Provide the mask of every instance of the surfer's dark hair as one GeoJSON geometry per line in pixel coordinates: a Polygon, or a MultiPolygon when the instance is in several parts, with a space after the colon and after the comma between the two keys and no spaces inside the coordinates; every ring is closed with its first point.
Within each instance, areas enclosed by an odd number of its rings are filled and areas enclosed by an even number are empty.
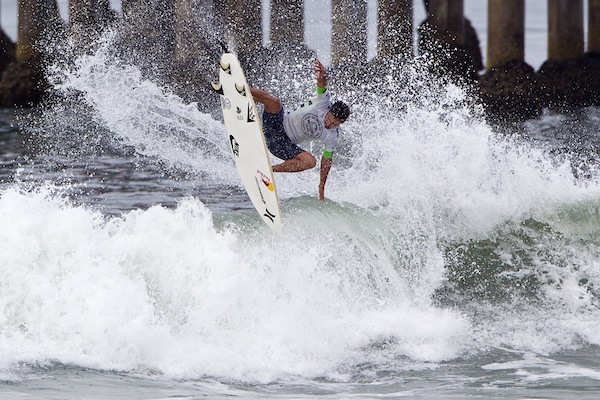
{"type": "Polygon", "coordinates": [[[350,114],[350,110],[348,106],[348,105],[341,101],[336,101],[331,107],[329,111],[333,114],[333,116],[339,119],[343,122],[346,121],[350,114]]]}

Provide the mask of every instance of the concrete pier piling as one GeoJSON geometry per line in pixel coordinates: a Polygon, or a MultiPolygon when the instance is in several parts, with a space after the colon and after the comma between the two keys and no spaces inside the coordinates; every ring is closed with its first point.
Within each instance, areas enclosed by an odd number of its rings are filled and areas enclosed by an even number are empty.
{"type": "Polygon", "coordinates": [[[535,72],[533,68],[524,62],[525,38],[525,0],[488,0],[488,31],[486,73],[479,80],[481,95],[488,110],[491,114],[506,118],[532,117],[538,114],[541,108],[539,103],[535,72]]]}
{"type": "Polygon", "coordinates": [[[583,0],[548,0],[548,60],[553,62],[574,59],[583,55],[584,49],[584,23],[583,0]]]}
{"type": "Polygon", "coordinates": [[[16,52],[16,58],[20,61],[36,60],[40,55],[38,51],[36,51],[35,44],[41,34],[43,29],[43,25],[41,21],[39,5],[33,1],[23,0],[19,0],[18,5],[18,26],[16,52]]]}
{"type": "Polygon", "coordinates": [[[436,75],[447,75],[471,82],[476,81],[478,76],[477,71],[482,69],[481,53],[477,36],[471,25],[464,17],[464,0],[427,0],[425,3],[427,18],[418,28],[419,39],[418,43],[419,53],[424,54],[430,59],[429,68],[430,72],[436,75]]]}
{"type": "Polygon", "coordinates": [[[413,43],[413,4],[412,0],[378,0],[377,51],[378,57],[385,58],[397,55],[411,56],[413,43]]]}
{"type": "Polygon", "coordinates": [[[588,53],[600,53],[600,0],[588,0],[588,47],[587,49],[588,53]]]}
{"type": "Polygon", "coordinates": [[[123,0],[122,4],[124,32],[122,45],[123,49],[122,53],[124,59],[137,65],[151,77],[158,78],[168,73],[175,59],[175,47],[174,0],[123,0]]]}
{"type": "Polygon", "coordinates": [[[262,47],[262,0],[225,0],[223,3],[223,9],[226,22],[229,28],[235,49],[231,49],[241,54],[244,54],[254,49],[262,47]]]}
{"type": "Polygon", "coordinates": [[[64,35],[62,20],[59,16],[56,0],[18,0],[18,13],[19,17],[18,24],[17,41],[14,61],[7,63],[2,73],[0,83],[0,104],[6,107],[21,106],[30,106],[40,101],[47,86],[47,82],[44,76],[43,65],[44,54],[43,50],[48,44],[44,42],[52,35],[56,37],[64,35]]]}
{"type": "MultiPolygon", "coordinates": [[[[584,5],[583,0],[548,0],[548,59],[540,68],[537,74],[541,98],[548,107],[559,109],[569,108],[575,106],[600,105],[600,82],[597,78],[600,74],[600,58],[596,55],[584,53],[584,5]]],[[[597,10],[597,2],[589,1],[590,13],[589,18],[594,18],[594,14],[597,10]]],[[[590,27],[593,35],[595,27],[590,27]]]]}
{"type": "Polygon", "coordinates": [[[280,45],[289,44],[293,46],[304,44],[304,0],[271,0],[270,25],[270,43],[276,46],[280,45]]]}
{"type": "Polygon", "coordinates": [[[337,65],[350,62],[357,64],[366,63],[367,59],[367,0],[332,0],[331,4],[332,20],[331,61],[333,65],[337,65]]]}
{"type": "MultiPolygon", "coordinates": [[[[10,63],[14,61],[15,57],[15,46],[11,39],[6,35],[5,29],[0,29],[0,75],[4,70],[10,63]]],[[[0,12],[1,15],[1,9],[0,12]]]]}
{"type": "Polygon", "coordinates": [[[175,0],[174,8],[175,22],[175,58],[178,63],[192,63],[200,57],[202,53],[201,46],[203,40],[199,33],[201,32],[201,20],[196,18],[198,11],[198,0],[175,0]]]}
{"type": "Polygon", "coordinates": [[[488,29],[487,52],[487,70],[500,66],[512,61],[524,62],[525,38],[524,30],[525,26],[525,0],[488,0],[488,29]]]}
{"type": "Polygon", "coordinates": [[[427,9],[429,22],[432,26],[448,44],[455,46],[463,46],[465,42],[464,21],[464,0],[429,0],[427,9]]]}
{"type": "Polygon", "coordinates": [[[38,44],[48,32],[58,15],[57,6],[55,0],[18,0],[18,13],[19,17],[18,24],[18,36],[16,50],[16,57],[18,61],[25,62],[35,62],[40,59],[42,54],[38,44]]]}
{"type": "Polygon", "coordinates": [[[75,46],[84,49],[88,48],[100,35],[105,24],[114,18],[113,12],[111,11],[108,0],[69,0],[69,31],[75,46]]]}

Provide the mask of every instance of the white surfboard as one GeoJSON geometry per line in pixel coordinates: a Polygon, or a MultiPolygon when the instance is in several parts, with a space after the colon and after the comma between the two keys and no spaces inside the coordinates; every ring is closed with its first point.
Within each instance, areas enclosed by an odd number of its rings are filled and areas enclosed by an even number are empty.
{"type": "Polygon", "coordinates": [[[232,151],[232,155],[246,190],[254,206],[265,222],[269,226],[277,233],[282,234],[282,226],[280,208],[272,170],[259,116],[242,69],[236,56],[230,53],[223,53],[220,62],[220,83],[211,85],[221,96],[221,104],[227,135],[227,141],[232,151]]]}

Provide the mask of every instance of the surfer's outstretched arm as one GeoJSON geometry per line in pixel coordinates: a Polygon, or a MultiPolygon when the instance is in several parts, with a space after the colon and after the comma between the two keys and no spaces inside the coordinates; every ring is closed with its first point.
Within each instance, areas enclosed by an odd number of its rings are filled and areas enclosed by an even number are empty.
{"type": "Polygon", "coordinates": [[[327,88],[327,77],[325,72],[325,68],[319,60],[317,59],[315,62],[314,66],[314,70],[316,74],[317,86],[317,91],[320,95],[321,94],[325,92],[327,88]]]}

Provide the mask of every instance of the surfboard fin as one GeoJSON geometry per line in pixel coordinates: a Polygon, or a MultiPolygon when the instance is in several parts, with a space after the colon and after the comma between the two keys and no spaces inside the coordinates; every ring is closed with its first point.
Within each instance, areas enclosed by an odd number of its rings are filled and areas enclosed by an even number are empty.
{"type": "Polygon", "coordinates": [[[226,73],[231,75],[231,68],[230,64],[224,64],[223,61],[220,61],[220,66],[222,70],[226,73]]]}
{"type": "Polygon", "coordinates": [[[243,95],[241,96],[246,96],[246,90],[244,86],[245,85],[238,85],[236,82],[235,87],[239,94],[243,95]]]}
{"type": "Polygon", "coordinates": [[[218,94],[223,95],[224,95],[223,89],[221,84],[219,82],[218,84],[213,82],[211,82],[211,86],[213,90],[217,92],[218,94]]]}

